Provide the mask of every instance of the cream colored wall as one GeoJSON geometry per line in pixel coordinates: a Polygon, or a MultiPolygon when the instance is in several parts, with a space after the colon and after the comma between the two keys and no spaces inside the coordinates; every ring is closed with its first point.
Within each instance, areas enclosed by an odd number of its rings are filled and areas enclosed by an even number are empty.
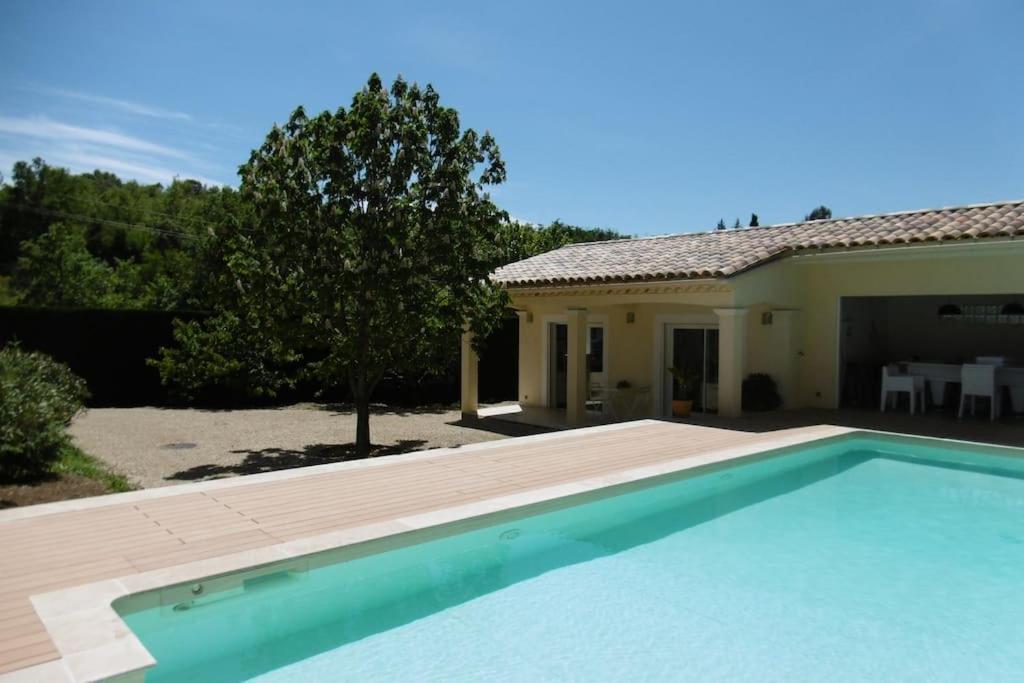
{"type": "MultiPolygon", "coordinates": [[[[777,293],[788,292],[786,303],[800,310],[797,335],[790,349],[772,348],[762,332],[751,329],[750,366],[770,368],[779,361],[779,354],[787,353],[794,362],[794,395],[791,401],[793,406],[834,407],[838,405],[838,357],[839,302],[841,297],[870,296],[981,294],[1024,294],[1024,242],[1007,242],[988,245],[923,247],[791,258],[779,263],[778,276],[788,280],[787,286],[767,282],[767,276],[752,277],[757,271],[735,278],[737,300],[750,303],[764,297],[761,292],[777,293]]],[[[759,323],[759,316],[751,313],[751,328],[759,323]]]]}
{"type": "MultiPolygon", "coordinates": [[[[544,406],[544,357],[546,325],[552,318],[564,315],[569,308],[586,308],[589,322],[605,323],[606,369],[608,387],[614,387],[620,381],[625,380],[635,387],[652,387],[653,381],[662,379],[659,372],[656,377],[654,368],[655,335],[663,333],[657,324],[659,317],[668,317],[695,324],[718,324],[712,308],[732,305],[732,292],[716,292],[666,295],[654,294],[547,297],[518,296],[513,292],[513,305],[520,311],[519,342],[519,402],[523,405],[544,406]],[[627,323],[627,313],[634,313],[634,323],[627,323]]],[[[643,415],[652,414],[653,405],[643,415]]]]}
{"type": "Polygon", "coordinates": [[[606,337],[609,387],[624,379],[636,386],[653,385],[655,336],[662,333],[656,324],[657,316],[692,316],[715,325],[714,307],[748,307],[747,336],[744,375],[762,371],[775,377],[787,408],[837,406],[839,301],[841,297],[962,294],[1024,294],[1024,241],[979,245],[948,245],[789,257],[736,276],[705,292],[672,293],[653,286],[646,292],[642,286],[629,293],[613,287],[587,295],[531,296],[513,291],[513,306],[533,314],[533,322],[520,324],[520,402],[526,405],[542,405],[544,315],[563,314],[569,307],[585,307],[590,314],[607,315],[606,337]],[[763,324],[762,313],[772,312],[772,325],[763,324]],[[626,312],[635,312],[636,323],[626,324],[626,312]]]}

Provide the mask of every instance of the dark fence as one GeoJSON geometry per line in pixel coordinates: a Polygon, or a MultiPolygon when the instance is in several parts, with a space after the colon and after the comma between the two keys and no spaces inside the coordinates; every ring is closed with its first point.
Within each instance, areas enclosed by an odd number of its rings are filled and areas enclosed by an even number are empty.
{"type": "MultiPolygon", "coordinates": [[[[0,344],[16,341],[25,349],[43,352],[66,364],[87,382],[92,397],[88,403],[93,406],[166,406],[183,404],[169,389],[161,384],[158,372],[147,364],[147,359],[157,357],[160,347],[173,345],[172,322],[175,318],[194,319],[203,317],[203,313],[187,312],[0,307],[0,344]]],[[[517,396],[518,320],[513,317],[506,320],[487,342],[487,349],[481,359],[479,392],[482,401],[514,400],[517,396]]],[[[459,397],[459,365],[457,355],[440,374],[384,379],[379,386],[373,400],[404,406],[457,402],[459,397]]],[[[198,398],[195,404],[213,407],[278,404],[315,400],[344,401],[348,399],[347,387],[341,386],[319,393],[315,386],[301,386],[280,395],[273,401],[260,401],[232,395],[213,389],[198,398]]]]}

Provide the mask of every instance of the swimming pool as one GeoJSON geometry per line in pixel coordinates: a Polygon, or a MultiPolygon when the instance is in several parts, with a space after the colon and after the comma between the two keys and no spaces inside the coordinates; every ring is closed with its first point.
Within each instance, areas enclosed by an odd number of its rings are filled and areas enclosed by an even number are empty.
{"type": "Polygon", "coordinates": [[[152,681],[466,680],[781,679],[1017,679],[1024,666],[1024,464],[1011,449],[979,449],[924,440],[857,436],[619,488],[606,495],[508,515],[476,528],[374,553],[371,546],[355,557],[305,570],[279,569],[220,591],[195,588],[199,594],[135,612],[114,604],[159,664],[146,675],[152,681]]]}

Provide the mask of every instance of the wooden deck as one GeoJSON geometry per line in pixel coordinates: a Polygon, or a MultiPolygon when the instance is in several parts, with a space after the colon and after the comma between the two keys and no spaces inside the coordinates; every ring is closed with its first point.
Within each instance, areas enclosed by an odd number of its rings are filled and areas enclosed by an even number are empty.
{"type": "Polygon", "coordinates": [[[267,481],[265,475],[181,487],[181,492],[146,498],[134,493],[103,497],[103,504],[72,511],[57,511],[22,518],[0,515],[0,674],[61,657],[29,600],[28,596],[270,545],[342,529],[706,453],[710,451],[777,439],[778,433],[757,434],[688,425],[649,422],[607,431],[562,434],[550,439],[514,439],[482,448],[390,461],[374,461],[371,466],[347,468],[267,481]]]}

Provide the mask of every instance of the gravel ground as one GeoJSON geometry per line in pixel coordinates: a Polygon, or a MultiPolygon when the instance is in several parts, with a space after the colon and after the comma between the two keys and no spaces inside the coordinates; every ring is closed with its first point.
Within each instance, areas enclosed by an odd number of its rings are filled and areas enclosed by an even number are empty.
{"type": "MultiPolygon", "coordinates": [[[[134,484],[146,488],[341,461],[354,458],[355,414],[347,409],[324,405],[306,404],[280,408],[244,410],[213,410],[146,408],[116,408],[90,409],[75,419],[70,431],[76,444],[86,452],[102,460],[134,484]]],[[[375,457],[430,448],[448,447],[533,433],[543,430],[490,420],[463,422],[459,411],[445,408],[402,411],[380,408],[371,417],[370,425],[375,457]]]]}

